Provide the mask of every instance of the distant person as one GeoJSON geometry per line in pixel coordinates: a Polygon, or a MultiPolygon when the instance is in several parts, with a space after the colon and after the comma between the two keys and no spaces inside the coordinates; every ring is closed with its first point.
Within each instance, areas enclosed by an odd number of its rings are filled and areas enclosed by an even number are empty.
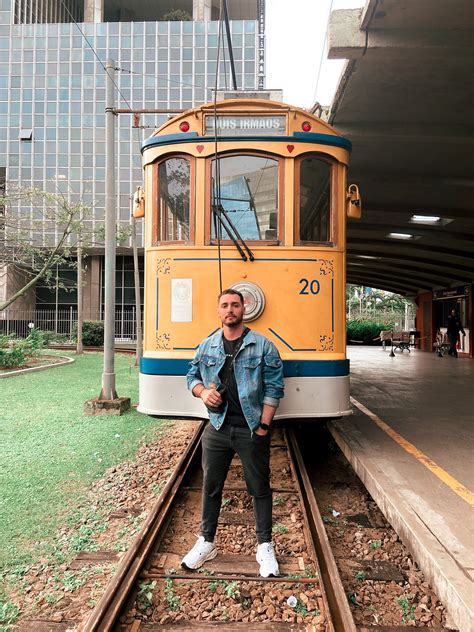
{"type": "Polygon", "coordinates": [[[253,500],[258,545],[256,559],[260,566],[260,574],[264,577],[280,575],[272,541],[272,493],[270,485],[270,425],[284,392],[283,365],[276,347],[264,336],[243,326],[244,300],[241,293],[231,288],[223,291],[218,298],[218,311],[223,327],[202,342],[187,374],[188,387],[194,396],[202,399],[209,411],[210,422],[205,428],[202,439],[202,454],[203,478],[201,535],[194,546],[181,561],[183,567],[194,571],[217,555],[214,539],[221,507],[223,487],[235,452],[239,455],[243,466],[247,489],[253,500]]]}
{"type": "Polygon", "coordinates": [[[466,335],[460,320],[457,313],[455,309],[452,309],[450,315],[447,320],[447,334],[450,344],[450,348],[447,354],[454,357],[458,357],[457,349],[457,345],[459,338],[460,332],[464,336],[466,335]]]}

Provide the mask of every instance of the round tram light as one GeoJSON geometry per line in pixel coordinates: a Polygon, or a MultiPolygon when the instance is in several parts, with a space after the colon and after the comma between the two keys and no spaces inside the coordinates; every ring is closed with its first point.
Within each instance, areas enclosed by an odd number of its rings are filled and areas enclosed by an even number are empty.
{"type": "Polygon", "coordinates": [[[304,121],[301,126],[304,132],[308,132],[311,131],[312,127],[311,123],[308,121],[304,121]]]}
{"type": "Polygon", "coordinates": [[[249,322],[257,319],[261,315],[265,308],[265,296],[260,287],[253,283],[248,281],[244,281],[231,285],[232,288],[242,293],[244,300],[245,310],[243,318],[243,322],[249,322]]]}
{"type": "Polygon", "coordinates": [[[181,132],[188,132],[190,128],[190,124],[186,121],[184,121],[180,123],[179,128],[181,132]]]}

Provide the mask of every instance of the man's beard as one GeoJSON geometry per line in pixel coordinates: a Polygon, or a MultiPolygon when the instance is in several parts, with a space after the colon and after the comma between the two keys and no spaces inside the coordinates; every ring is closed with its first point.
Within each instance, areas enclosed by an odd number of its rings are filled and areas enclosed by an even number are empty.
{"type": "Polygon", "coordinates": [[[239,316],[234,316],[235,320],[232,322],[227,322],[227,319],[224,319],[223,322],[227,327],[232,328],[238,327],[243,321],[243,315],[239,316]]]}

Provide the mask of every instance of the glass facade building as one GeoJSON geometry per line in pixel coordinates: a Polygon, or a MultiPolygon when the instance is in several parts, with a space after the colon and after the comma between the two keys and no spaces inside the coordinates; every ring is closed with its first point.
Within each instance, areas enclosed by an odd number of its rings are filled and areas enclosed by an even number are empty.
{"type": "MultiPolygon", "coordinates": [[[[85,220],[86,230],[97,231],[104,221],[106,164],[105,147],[105,62],[109,58],[115,62],[115,104],[117,108],[156,109],[188,108],[211,100],[216,76],[218,52],[218,21],[162,21],[75,23],[19,23],[18,11],[28,10],[28,3],[11,0],[0,0],[0,174],[5,173],[7,188],[10,184],[55,192],[61,191],[73,201],[80,199],[92,206],[92,215],[85,220]]],[[[116,162],[117,222],[129,227],[133,191],[142,181],[140,145],[169,115],[140,114],[139,121],[130,114],[119,114],[116,118],[116,162]]],[[[262,83],[261,43],[262,29],[260,20],[233,20],[231,24],[233,51],[239,89],[257,90],[262,83]]],[[[229,56],[220,52],[219,86],[221,90],[230,87],[229,56]]],[[[25,219],[34,214],[33,208],[24,207],[17,209],[25,219]]],[[[130,243],[125,242],[121,251],[125,255],[130,243]]],[[[96,256],[100,256],[100,245],[97,244],[96,256]]]]}

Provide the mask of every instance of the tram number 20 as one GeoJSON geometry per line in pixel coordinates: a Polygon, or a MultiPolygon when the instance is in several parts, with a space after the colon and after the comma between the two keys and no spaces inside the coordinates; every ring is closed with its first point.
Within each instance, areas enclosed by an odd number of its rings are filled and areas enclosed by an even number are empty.
{"type": "Polygon", "coordinates": [[[302,286],[301,290],[300,290],[299,294],[303,295],[307,295],[311,294],[316,295],[320,292],[320,285],[319,281],[315,279],[311,280],[305,279],[307,278],[303,278],[298,281],[302,286]]]}

